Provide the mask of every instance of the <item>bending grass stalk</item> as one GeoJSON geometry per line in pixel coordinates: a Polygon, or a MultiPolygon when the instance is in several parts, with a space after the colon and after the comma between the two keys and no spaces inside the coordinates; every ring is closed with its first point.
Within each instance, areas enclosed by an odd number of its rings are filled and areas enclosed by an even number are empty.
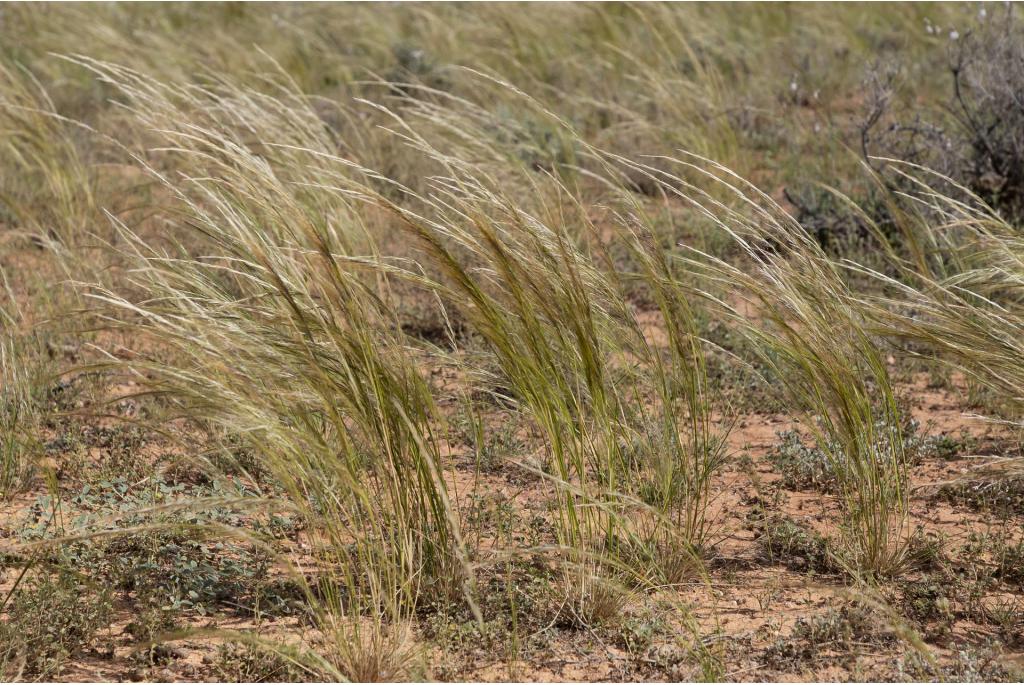
{"type": "MultiPolygon", "coordinates": [[[[380,323],[387,320],[370,288],[364,283],[358,259],[346,259],[346,243],[332,219],[349,215],[342,200],[296,190],[237,141],[231,128],[197,128],[154,84],[147,84],[146,100],[190,176],[182,186],[154,173],[176,200],[198,236],[216,248],[216,257],[194,258],[182,247],[175,256],[154,251],[124,226],[118,227],[129,248],[122,256],[135,267],[131,281],[148,295],[141,304],[99,287],[91,295],[110,309],[108,324],[121,325],[173,352],[171,362],[130,362],[132,369],[151,373],[151,385],[184,401],[187,413],[200,423],[214,423],[239,434],[260,456],[299,509],[310,527],[310,544],[319,568],[309,594],[324,632],[338,636],[334,657],[354,670],[349,677],[368,675],[345,644],[381,645],[385,635],[413,612],[425,590],[444,596],[468,593],[471,576],[443,476],[432,397],[406,349],[380,323]]],[[[255,109],[250,115],[269,129],[287,112],[255,109]]],[[[219,107],[196,99],[189,106],[219,107]]]]}
{"type": "MultiPolygon", "coordinates": [[[[50,371],[42,360],[42,346],[36,332],[24,332],[25,324],[16,310],[9,313],[0,306],[0,499],[6,499],[28,485],[39,466],[38,457],[41,446],[35,436],[42,410],[45,384],[50,371]]],[[[7,286],[5,275],[0,270],[0,277],[7,286]]]]}
{"type": "Polygon", "coordinates": [[[724,298],[705,287],[692,287],[692,292],[708,300],[750,339],[762,360],[781,379],[790,398],[805,411],[809,425],[839,476],[842,504],[847,520],[843,536],[845,562],[854,573],[883,574],[899,572],[908,560],[906,457],[903,453],[900,416],[883,353],[856,312],[854,299],[832,264],[809,235],[773,201],[725,169],[706,160],[690,156],[688,160],[668,158],[675,165],[723,185],[749,214],[730,208],[678,175],[671,175],[645,165],[633,166],[663,185],[665,192],[683,198],[721,228],[742,250],[750,271],[695,250],[683,262],[729,294],[724,298]],[[730,300],[752,304],[756,318],[744,315],[730,300]]]}
{"type": "MultiPolygon", "coordinates": [[[[626,485],[627,460],[616,436],[629,426],[623,396],[641,404],[647,400],[640,388],[648,388],[655,394],[669,456],[657,464],[661,506],[684,514],[676,519],[690,545],[701,546],[710,532],[705,517],[710,479],[720,461],[724,439],[712,435],[705,366],[691,311],[670,291],[674,286],[663,259],[649,241],[631,240],[645,268],[641,277],[652,281],[661,296],[659,305],[671,329],[672,373],[682,380],[688,441],[681,441],[667,365],[646,341],[626,301],[576,246],[583,236],[598,235],[581,202],[553,173],[548,177],[553,193],[537,192],[539,198],[552,194],[570,206],[549,223],[515,206],[484,171],[467,161],[442,152],[407,121],[423,119],[442,128],[473,135],[477,121],[460,119],[457,111],[411,105],[414,115],[394,116],[404,140],[445,167],[450,176],[437,179],[430,198],[400,187],[419,209],[415,213],[366,187],[358,191],[398,216],[407,230],[420,239],[448,278],[440,287],[448,300],[470,303],[463,314],[490,344],[507,376],[549,436],[555,472],[562,481],[592,482],[609,496],[626,485]],[[628,349],[639,356],[646,368],[634,385],[625,385],[609,360],[628,349]],[[570,234],[566,226],[582,225],[581,235],[570,234]],[[461,254],[469,254],[469,264],[483,264],[485,268],[465,266],[461,254]]],[[[618,536],[634,533],[613,531],[607,522],[594,524],[580,519],[576,502],[566,498],[561,509],[564,542],[575,547],[601,529],[608,546],[618,536]]],[[[650,443],[647,453],[660,455],[665,443],[650,443]]],[[[639,439],[649,443],[655,437],[643,429],[639,439]]],[[[537,184],[532,176],[523,182],[537,184]]]]}
{"type": "Polygon", "coordinates": [[[21,370],[25,368],[16,354],[14,340],[0,340],[0,370],[3,374],[0,378],[0,498],[5,499],[18,489],[31,471],[30,446],[27,442],[32,434],[29,427],[34,418],[32,414],[32,404],[26,394],[26,379],[22,378],[21,370]]]}
{"type": "MultiPolygon", "coordinates": [[[[916,165],[886,160],[909,189],[889,197],[890,203],[903,205],[898,226],[908,244],[926,246],[909,259],[903,259],[862,211],[890,257],[890,263],[898,270],[896,279],[850,263],[847,268],[874,278],[883,288],[883,293],[863,296],[857,303],[877,333],[920,345],[934,352],[940,360],[997,394],[1010,414],[1002,420],[1019,429],[1024,427],[1024,298],[1020,295],[1024,277],[1024,240],[1020,232],[969,190],[945,176],[916,165]]],[[[1024,470],[1021,460],[1014,460],[999,471],[1012,476],[1024,470]]]]}
{"type": "MultiPolygon", "coordinates": [[[[194,259],[182,248],[175,257],[157,253],[122,226],[136,268],[133,280],[149,297],[139,305],[99,289],[98,300],[133,315],[132,330],[160,338],[185,363],[134,365],[156,375],[161,387],[188,401],[190,412],[246,434],[314,526],[314,550],[332,580],[318,591],[325,626],[357,632],[361,616],[370,616],[372,626],[399,625],[424,589],[466,577],[457,525],[441,477],[431,398],[400,341],[380,323],[386,320],[372,289],[358,275],[359,268],[383,265],[349,255],[334,218],[355,219],[347,198],[371,201],[400,217],[408,231],[422,239],[452,284],[443,293],[464,306],[469,323],[489,342],[514,387],[548,435],[559,486],[562,540],[580,554],[598,542],[608,551],[637,535],[621,513],[627,468],[617,436],[625,419],[609,361],[628,338],[608,312],[625,309],[559,223],[551,228],[479,179],[470,164],[439,153],[407,127],[408,138],[451,175],[435,179],[433,197],[401,191],[426,211],[413,212],[374,190],[373,183],[397,184],[331,154],[300,130],[286,145],[258,142],[273,162],[255,156],[221,116],[226,101],[197,92],[169,93],[135,75],[91,64],[147,108],[141,116],[168,141],[180,167],[191,168],[182,187],[149,168],[218,252],[217,258],[194,259]],[[449,245],[456,245],[488,268],[466,267],[449,245]],[[206,123],[181,125],[192,115],[206,123]]],[[[704,511],[710,472],[694,469],[697,483],[681,487],[687,513],[680,521],[687,546],[705,535],[704,511]]],[[[709,421],[700,370],[688,380],[693,449],[699,463],[707,462],[709,421]]],[[[687,314],[665,298],[665,309],[675,319],[674,350],[678,360],[700,364],[687,314]]],[[[247,139],[254,130],[272,140],[277,116],[292,115],[289,107],[253,107],[236,114],[247,123],[247,139]]],[[[674,415],[663,370],[656,379],[666,417],[674,415]]],[[[246,102],[245,95],[229,91],[229,103],[246,102]]],[[[690,469],[689,462],[676,456],[673,468],[690,469]]],[[[674,455],[685,448],[673,437],[674,455]]],[[[665,269],[650,261],[650,274],[665,269]]]]}
{"type": "MultiPolygon", "coordinates": [[[[137,332],[160,336],[180,357],[192,360],[187,368],[136,363],[135,368],[154,373],[159,387],[186,401],[190,413],[241,433],[297,505],[311,530],[311,545],[322,574],[309,590],[321,622],[341,647],[350,643],[339,636],[347,629],[358,645],[366,638],[362,617],[371,616],[371,632],[383,623],[394,624],[413,611],[425,586],[443,594],[462,593],[469,574],[453,546],[460,545],[441,477],[437,444],[429,427],[431,403],[415,370],[394,365],[398,350],[366,332],[361,336],[305,317],[295,292],[285,297],[294,305],[292,324],[306,329],[298,334],[273,306],[232,309],[227,298],[212,299],[213,292],[166,292],[161,309],[133,310],[140,317],[132,326],[137,332]],[[216,300],[216,312],[196,313],[216,300]]],[[[203,268],[156,275],[152,264],[140,277],[151,276],[150,288],[170,274],[202,288],[210,274],[203,268]]],[[[114,306],[133,307],[111,295],[96,294],[114,306]]],[[[196,262],[175,261],[173,267],[196,266],[196,262]]],[[[253,297],[265,303],[273,302],[266,294],[253,297]]]]}
{"type": "MultiPolygon", "coordinates": [[[[895,249],[886,243],[893,265],[898,268],[898,280],[852,264],[848,267],[873,277],[890,292],[861,299],[866,313],[882,333],[926,345],[954,367],[994,390],[1009,404],[1020,409],[1024,404],[1024,300],[1020,293],[1024,277],[1024,241],[1019,230],[1005,221],[972,192],[945,176],[916,165],[887,160],[911,189],[892,198],[892,202],[902,201],[906,206],[898,227],[909,243],[928,246],[912,260],[900,259],[895,249]]],[[[869,223],[881,241],[884,237],[873,223],[869,223]]]]}
{"type": "Polygon", "coordinates": [[[81,158],[69,132],[68,122],[56,112],[54,104],[43,87],[27,69],[0,63],[0,147],[9,159],[13,160],[21,174],[7,179],[0,193],[0,201],[12,211],[20,228],[39,237],[40,241],[68,247],[79,243],[87,230],[89,220],[96,215],[92,175],[81,158]]]}

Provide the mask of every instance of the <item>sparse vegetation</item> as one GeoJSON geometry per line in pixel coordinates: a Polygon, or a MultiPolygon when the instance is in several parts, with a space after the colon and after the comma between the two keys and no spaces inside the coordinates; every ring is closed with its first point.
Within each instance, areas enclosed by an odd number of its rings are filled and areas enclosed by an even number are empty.
{"type": "Polygon", "coordinates": [[[632,5],[209,5],[0,6],[0,595],[0,676],[13,680],[603,680],[1010,679],[1024,621],[1022,463],[1024,376],[1024,144],[1020,101],[1024,32],[1011,5],[632,5]]]}

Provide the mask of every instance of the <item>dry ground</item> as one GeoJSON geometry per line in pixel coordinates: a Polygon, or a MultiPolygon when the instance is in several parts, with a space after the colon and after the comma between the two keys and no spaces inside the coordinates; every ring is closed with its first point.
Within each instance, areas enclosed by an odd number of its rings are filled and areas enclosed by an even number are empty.
{"type": "MultiPolygon", "coordinates": [[[[338,665],[326,618],[348,614],[337,566],[325,561],[328,535],[314,493],[290,496],[255,435],[217,424],[233,410],[164,390],[167,369],[194,371],[204,380],[230,378],[232,349],[189,357],[170,340],[142,332],[137,312],[84,298],[102,285],[136,303],[158,307],[160,290],[139,273],[118,220],[160,253],[180,243],[187,262],[218,254],[217,220],[253,212],[252,244],[315,249],[293,224],[359,226],[391,266],[416,260],[430,277],[449,284],[387,209],[393,195],[353,172],[366,206],[312,187],[333,176],[308,172],[314,157],[273,156],[292,143],[291,114],[310,115],[309,138],[419,191],[448,169],[383,129],[400,125],[355,97],[387,103],[510,202],[548,221],[583,262],[607,247],[610,264],[590,265],[600,275],[640,271],[625,242],[621,207],[649,210],[652,240],[667,259],[686,254],[683,243],[749,267],[730,238],[669,190],[683,187],[687,172],[661,186],[631,166],[614,195],[579,171],[598,172],[582,141],[677,171],[659,156],[684,148],[734,168],[799,221],[829,258],[890,269],[876,238],[813,184],[831,183],[884,219],[861,153],[910,154],[887,139],[921,110],[955,131],[948,63],[970,21],[985,31],[994,6],[744,8],[587,6],[536,9],[277,6],[263,14],[241,3],[204,7],[0,8],[0,151],[0,342],[18,353],[0,357],[0,454],[20,468],[0,506],[0,671],[5,678],[71,681],[268,681],[320,679],[332,667],[374,677],[471,681],[810,681],[1020,681],[1024,672],[1024,476],[999,472],[1005,461],[1021,457],[1020,398],[945,365],[940,355],[883,342],[905,424],[911,557],[899,572],[870,577],[855,570],[844,553],[845,513],[829,463],[779,378],[753,360],[725,320],[696,318],[707,348],[713,421],[728,436],[724,462],[711,476],[709,543],[654,573],[648,559],[589,590],[585,608],[559,545],[559,493],[582,478],[575,472],[556,488],[550,439],[481,334],[450,301],[447,321],[431,295],[401,279],[365,278],[390,295],[397,330],[379,325],[430,387],[444,482],[468,556],[466,593],[426,584],[388,643],[356,646],[368,663],[338,665]],[[204,84],[210,91],[128,91],[53,52],[80,51],[136,69],[163,84],[204,84]],[[579,129],[570,135],[511,90],[458,70],[455,64],[504,75],[579,129]],[[238,143],[207,155],[167,153],[205,135],[183,112],[238,143]],[[235,190],[205,225],[202,182],[235,190]],[[888,91],[873,81],[898,61],[902,80],[888,91]],[[279,149],[258,137],[282,131],[279,149]],[[876,105],[881,125],[862,128],[876,105]]],[[[629,284],[623,299],[651,348],[663,353],[672,338],[648,286],[629,284]]],[[[1014,178],[986,175],[925,135],[934,151],[920,160],[999,187],[985,198],[1012,210],[1014,178]]],[[[261,354],[292,334],[295,321],[271,308],[261,354]]],[[[274,416],[283,427],[327,412],[314,399],[274,416]]],[[[242,292],[203,311],[236,312],[264,295],[242,292]]],[[[320,431],[328,457],[351,415],[320,431]]],[[[763,323],[755,306],[726,292],[739,317],[763,323]]],[[[1018,314],[1021,300],[1009,286],[992,295],[1018,314]]],[[[636,362],[613,343],[606,369],[636,362]]],[[[271,415],[281,407],[249,397],[238,400],[271,415]]],[[[290,390],[251,379],[267,395],[290,390]]],[[[311,268],[301,276],[321,286],[325,276],[311,268]]]]}
{"type": "MultiPolygon", "coordinates": [[[[594,625],[577,625],[559,604],[559,575],[541,553],[504,562],[503,550],[553,544],[552,488],[532,470],[543,461],[544,441],[519,411],[486,401],[478,407],[486,429],[479,452],[464,428],[463,381],[457,364],[427,370],[452,428],[444,460],[451,465],[450,486],[480,566],[479,599],[484,623],[477,625],[463,604],[442,602],[422,608],[414,632],[421,677],[462,680],[673,680],[700,677],[692,653],[678,644],[682,606],[693,614],[703,637],[726,666],[722,678],[740,681],[799,680],[1002,679],[1024,664],[1024,590],[1020,576],[1003,577],[999,556],[1021,547],[1024,483],[992,484],[978,475],[978,462],[1011,455],[1015,437],[1005,428],[979,418],[961,377],[937,381],[927,373],[908,371],[902,389],[922,435],[942,439],[913,466],[910,522],[929,548],[916,569],[878,586],[880,608],[864,603],[848,577],[827,558],[825,539],[838,539],[842,514],[832,495],[818,487],[787,484],[774,455],[783,445],[782,433],[801,430],[798,418],[754,407],[738,416],[729,435],[728,464],[715,475],[710,515],[716,526],[713,546],[706,551],[707,577],[695,575],[655,592],[627,593],[594,625]],[[937,668],[924,663],[898,632],[919,634],[936,660],[937,668]],[[511,626],[508,611],[514,596],[519,625],[511,626]]],[[[161,422],[158,432],[143,421],[151,398],[135,397],[140,385],[129,379],[71,371],[52,381],[55,393],[66,394],[43,436],[68,520],[81,510],[113,509],[140,493],[167,490],[167,502],[209,485],[209,467],[182,449],[204,442],[180,421],[161,422]],[[114,494],[101,491],[127,464],[131,471],[114,494]],[[81,496],[89,486],[100,501],[81,496]]],[[[279,660],[231,643],[223,632],[202,639],[185,635],[150,648],[139,639],[140,603],[131,588],[114,593],[110,615],[87,648],[64,663],[58,679],[72,681],[270,679],[296,676],[279,660]]],[[[289,577],[278,559],[249,579],[261,586],[280,582],[281,612],[239,605],[253,598],[218,597],[200,612],[183,607],[173,612],[172,631],[246,631],[273,641],[317,644],[317,631],[290,602],[301,604],[301,593],[287,594],[289,577]]],[[[14,541],[44,518],[51,487],[38,478],[34,487],[5,502],[0,517],[0,536],[14,541]]],[[[276,537],[286,560],[312,569],[302,529],[284,527],[276,537]]],[[[80,364],[93,353],[74,344],[53,353],[80,364]]],[[[226,476],[221,488],[260,488],[245,473],[226,476]]],[[[657,314],[651,312],[646,332],[655,345],[665,342],[657,314]]],[[[106,349],[131,349],[133,341],[102,333],[106,349]]],[[[36,254],[32,248],[4,257],[9,263],[30,265],[36,254]]],[[[17,567],[9,567],[0,592],[14,587],[17,567]]]]}

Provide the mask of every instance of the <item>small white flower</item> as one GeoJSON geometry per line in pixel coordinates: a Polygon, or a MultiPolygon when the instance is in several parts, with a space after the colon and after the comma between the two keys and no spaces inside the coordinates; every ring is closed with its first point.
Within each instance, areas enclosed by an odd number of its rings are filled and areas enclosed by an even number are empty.
{"type": "Polygon", "coordinates": [[[792,92],[796,92],[798,88],[797,80],[793,79],[790,84],[790,89],[792,92]]]}
{"type": "Polygon", "coordinates": [[[950,40],[955,41],[959,38],[959,32],[954,29],[949,32],[949,36],[950,40]]]}
{"type": "Polygon", "coordinates": [[[986,8],[982,7],[981,9],[980,7],[978,14],[979,18],[983,19],[987,16],[987,12],[986,8]]]}

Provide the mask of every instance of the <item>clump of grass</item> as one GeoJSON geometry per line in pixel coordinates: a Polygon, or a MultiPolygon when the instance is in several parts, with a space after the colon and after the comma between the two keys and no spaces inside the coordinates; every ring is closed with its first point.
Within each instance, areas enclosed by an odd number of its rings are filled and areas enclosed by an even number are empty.
{"type": "Polygon", "coordinates": [[[120,319],[128,314],[130,330],[168,350],[158,358],[142,356],[128,366],[148,375],[150,387],[174,397],[187,414],[235,435],[253,452],[289,496],[311,532],[312,553],[327,572],[310,591],[315,616],[328,638],[328,659],[351,678],[387,677],[396,653],[388,636],[415,608],[421,592],[462,594],[470,577],[445,483],[435,428],[436,413],[427,384],[394,331],[353,246],[361,241],[357,229],[346,234],[337,221],[356,221],[342,197],[285,181],[285,176],[332,145],[318,118],[301,99],[279,100],[240,90],[201,91],[164,86],[120,67],[80,60],[134,103],[141,124],[158,130],[189,178],[181,185],[146,167],[172,197],[208,253],[195,259],[183,247],[166,254],[147,246],[122,225],[121,231],[130,248],[123,257],[135,267],[133,282],[148,298],[140,304],[98,287],[91,294],[120,319]],[[280,154],[272,166],[252,151],[253,146],[280,154]],[[306,157],[292,150],[298,141],[306,147],[306,157]],[[257,130],[257,143],[247,139],[257,130]]]}
{"type": "Polygon", "coordinates": [[[588,629],[601,625],[608,625],[620,622],[623,618],[623,612],[629,597],[629,589],[623,586],[619,580],[603,571],[604,575],[598,575],[602,569],[582,574],[574,570],[566,569],[562,579],[564,601],[556,619],[562,626],[577,629],[588,629]]]}
{"type": "Polygon", "coordinates": [[[0,420],[0,498],[6,498],[27,483],[34,469],[33,451],[38,448],[38,441],[35,437],[38,428],[39,408],[33,397],[32,380],[26,377],[30,369],[24,357],[18,354],[14,338],[6,336],[0,342],[0,420]]]}
{"type": "Polygon", "coordinates": [[[1020,397],[1022,373],[1016,348],[1020,323],[1020,302],[1012,285],[1021,272],[1021,240],[1018,231],[963,187],[964,201],[941,194],[927,184],[928,180],[950,182],[923,170],[908,167],[907,171],[915,174],[918,212],[908,218],[903,228],[923,246],[913,262],[898,262],[910,283],[898,286],[886,280],[894,290],[894,297],[877,302],[891,305],[892,310],[886,318],[894,334],[930,346],[973,378],[991,387],[1009,400],[1020,397]]]}
{"type": "MultiPolygon", "coordinates": [[[[710,255],[696,252],[686,263],[757,313],[750,317],[703,286],[693,289],[718,305],[717,309],[749,337],[762,362],[774,370],[792,402],[806,412],[813,433],[837,475],[841,499],[847,518],[843,527],[843,552],[850,567],[870,574],[898,572],[904,562],[908,537],[906,529],[907,508],[906,473],[908,462],[904,449],[903,419],[889,375],[884,352],[852,305],[856,299],[834,264],[824,255],[818,243],[774,202],[721,167],[696,158],[673,160],[683,172],[703,174],[738,199],[743,212],[729,207],[676,174],[665,189],[680,185],[678,195],[717,223],[742,249],[749,270],[710,255]]],[[[647,172],[657,179],[656,169],[647,172]]]]}
{"type": "Polygon", "coordinates": [[[1019,541],[1015,544],[1003,544],[998,551],[995,575],[1005,582],[1024,588],[1024,541],[1019,541]]]}
{"type": "MultiPolygon", "coordinates": [[[[496,183],[489,159],[508,154],[501,148],[494,149],[492,130],[502,123],[458,100],[447,107],[417,102],[394,114],[397,128],[410,145],[447,173],[433,180],[430,196],[399,187],[406,197],[402,204],[366,185],[356,190],[394,215],[400,227],[419,240],[441,276],[433,286],[444,301],[455,303],[461,318],[486,343],[512,392],[542,429],[550,452],[549,474],[559,494],[559,542],[571,551],[598,549],[613,556],[636,546],[648,546],[661,535],[677,535],[695,550],[707,541],[711,527],[706,518],[711,476],[721,463],[725,448],[719,429],[712,425],[706,368],[692,310],[679,293],[677,278],[655,245],[639,204],[620,193],[623,208],[637,214],[618,223],[641,270],[636,276],[649,285],[668,330],[668,350],[655,349],[647,341],[614,277],[599,270],[580,245],[601,233],[586,212],[578,193],[556,172],[539,179],[522,166],[496,183]],[[638,523],[622,517],[635,504],[622,497],[632,495],[633,467],[619,436],[625,432],[643,455],[639,465],[653,477],[655,495],[638,523]],[[533,187],[536,191],[536,207],[517,205],[508,187],[533,187]],[[644,363],[627,370],[617,360],[623,354],[634,354],[644,363]],[[452,143],[439,132],[460,131],[462,135],[452,143]],[[454,147],[441,153],[439,139],[454,147]]],[[[573,129],[534,103],[527,102],[569,137],[573,129]]],[[[514,92],[510,85],[483,81],[484,85],[514,92]]]]}
{"type": "MultiPolygon", "coordinates": [[[[888,251],[891,263],[897,270],[899,278],[890,278],[868,269],[855,269],[877,280],[888,292],[864,300],[862,308],[879,332],[920,346],[995,395],[1005,407],[1004,422],[1020,427],[1024,379],[1024,342],[1024,303],[1017,287],[1024,273],[1024,244],[1019,231],[971,191],[950,178],[914,165],[893,163],[893,171],[911,188],[905,194],[910,209],[902,215],[900,229],[908,244],[916,246],[911,257],[902,258],[890,247],[888,251]]],[[[1002,477],[1011,478],[1020,473],[1018,460],[1008,460],[1000,470],[1002,477]]]]}
{"type": "Polygon", "coordinates": [[[416,644],[408,625],[385,625],[378,622],[361,630],[353,631],[348,624],[339,624],[333,631],[328,624],[325,637],[330,649],[330,659],[332,666],[354,682],[389,682],[422,680],[425,669],[423,663],[423,652],[416,644]]]}
{"type": "Polygon", "coordinates": [[[55,405],[52,390],[58,367],[46,347],[61,338],[31,320],[19,305],[3,271],[0,267],[0,283],[4,287],[0,292],[0,499],[4,499],[28,486],[40,469],[43,450],[42,430],[48,411],[55,405]]]}
{"type": "Polygon", "coordinates": [[[8,179],[0,196],[0,209],[13,220],[15,230],[31,236],[41,245],[50,245],[57,249],[80,242],[88,229],[88,221],[97,215],[94,198],[93,177],[82,158],[71,134],[73,125],[57,113],[55,105],[42,85],[23,67],[11,66],[5,59],[0,66],[0,148],[16,171],[8,179]]]}

